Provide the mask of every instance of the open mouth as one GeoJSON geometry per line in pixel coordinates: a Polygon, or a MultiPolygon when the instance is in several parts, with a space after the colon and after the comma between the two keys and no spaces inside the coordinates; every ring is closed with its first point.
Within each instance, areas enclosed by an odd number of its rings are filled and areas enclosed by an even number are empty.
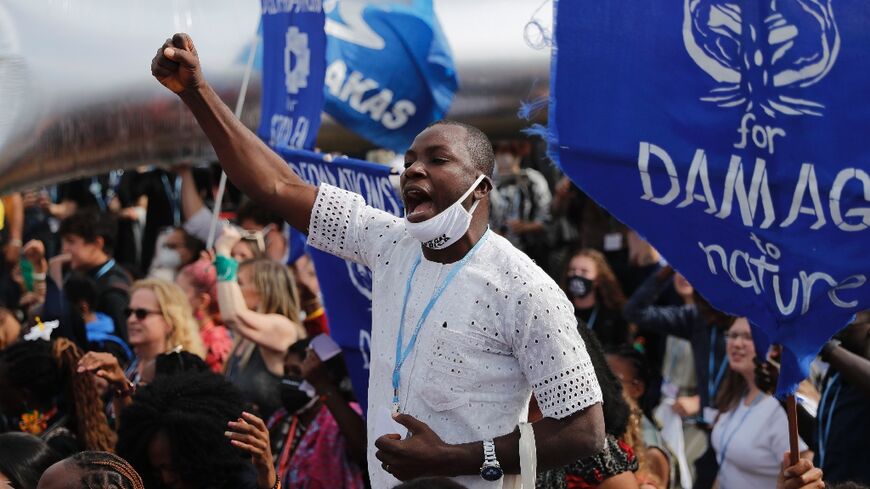
{"type": "Polygon", "coordinates": [[[434,204],[430,196],[424,191],[416,187],[406,188],[403,194],[405,205],[405,213],[408,220],[412,222],[420,222],[426,219],[432,215],[435,209],[434,204]]]}

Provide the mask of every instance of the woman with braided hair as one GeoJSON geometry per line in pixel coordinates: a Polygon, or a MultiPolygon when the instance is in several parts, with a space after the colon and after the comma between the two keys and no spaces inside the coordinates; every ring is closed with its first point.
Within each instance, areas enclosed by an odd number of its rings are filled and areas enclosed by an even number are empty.
{"type": "Polygon", "coordinates": [[[144,484],[140,476],[127,461],[111,453],[98,451],[85,451],[54,464],[40,478],[37,489],[144,489],[144,484]]]}
{"type": "Polygon", "coordinates": [[[132,464],[142,476],[146,487],[154,489],[272,489],[276,481],[267,431],[261,422],[243,413],[242,395],[232,384],[221,376],[208,372],[157,376],[154,381],[138,390],[131,403],[121,412],[117,452],[132,464]],[[262,453],[255,459],[268,462],[254,465],[251,456],[238,441],[250,446],[256,445],[262,453]],[[224,436],[227,431],[239,431],[236,445],[224,436]]]}
{"type": "Polygon", "coordinates": [[[82,356],[81,350],[72,342],[63,337],[49,342],[41,340],[17,342],[0,352],[0,408],[4,415],[18,421],[19,430],[39,436],[63,457],[82,450],[113,450],[116,438],[107,421],[102,402],[92,378],[77,373],[77,365],[82,356]]]}

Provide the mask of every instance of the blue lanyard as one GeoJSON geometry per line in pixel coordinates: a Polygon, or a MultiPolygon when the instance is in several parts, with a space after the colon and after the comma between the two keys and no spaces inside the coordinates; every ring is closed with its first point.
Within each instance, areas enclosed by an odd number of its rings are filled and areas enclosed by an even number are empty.
{"type": "Polygon", "coordinates": [[[116,263],[114,259],[111,259],[103,265],[96,273],[94,279],[95,277],[95,280],[100,278],[108,272],[116,263]]]}
{"type": "Polygon", "coordinates": [[[125,371],[125,376],[134,383],[138,385],[141,379],[139,374],[138,369],[139,358],[135,356],[131,356],[132,360],[130,364],[125,371]]]}
{"type": "MultiPolygon", "coordinates": [[[[720,437],[720,443],[721,447],[718,462],[720,469],[723,464],[728,447],[736,434],[744,423],[753,408],[758,404],[765,394],[759,392],[745,412],[737,425],[726,438],[726,430],[731,424],[734,418],[734,415],[730,416],[726,426],[723,426],[722,434],[720,437]]],[[[740,399],[740,405],[744,403],[745,396],[740,399]]],[[[734,413],[736,415],[736,407],[734,413]]]]}
{"type": "Polygon", "coordinates": [[[718,372],[715,376],[715,380],[713,374],[715,361],[716,339],[716,328],[712,326],[711,333],[708,373],[708,405],[712,405],[715,396],[727,370],[727,358],[722,359],[718,372]]]}
{"type": "Polygon", "coordinates": [[[178,227],[181,223],[181,213],[179,203],[179,199],[181,180],[180,178],[176,178],[174,191],[170,184],[168,176],[164,173],[161,176],[161,180],[170,205],[173,217],[173,225],[178,227]]]}
{"type": "Polygon", "coordinates": [[[398,413],[399,399],[400,372],[403,364],[414,348],[418,335],[424,323],[435,304],[450,283],[481,246],[488,238],[491,230],[488,229],[472,248],[450,271],[447,276],[434,292],[417,323],[408,344],[403,351],[405,314],[411,288],[413,277],[421,261],[421,255],[417,257],[412,267],[406,283],[401,315],[396,345],[396,352],[395,363],[392,376],[393,396],[393,411],[398,413]]]}
{"type": "Polygon", "coordinates": [[[99,207],[101,212],[106,212],[108,203],[107,201],[109,197],[108,196],[104,197],[102,194],[102,186],[99,181],[97,177],[92,177],[91,182],[89,186],[89,191],[95,199],[99,207]]]}
{"type": "Polygon", "coordinates": [[[818,431],[819,467],[824,467],[825,453],[834,411],[841,391],[842,384],[838,382],[840,374],[838,371],[830,379],[820,402],[818,412],[819,417],[818,424],[818,431]],[[828,406],[827,401],[832,390],[836,390],[832,402],[828,406]],[[821,418],[826,415],[826,419],[821,418]]]}
{"type": "Polygon", "coordinates": [[[587,325],[588,329],[592,330],[596,321],[599,310],[599,307],[596,303],[596,305],[592,312],[588,321],[587,320],[587,325]]]}

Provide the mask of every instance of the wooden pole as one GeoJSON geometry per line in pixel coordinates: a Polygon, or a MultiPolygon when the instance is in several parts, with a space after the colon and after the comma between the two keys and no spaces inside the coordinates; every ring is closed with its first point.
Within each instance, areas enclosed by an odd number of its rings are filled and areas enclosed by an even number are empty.
{"type": "Polygon", "coordinates": [[[791,465],[798,463],[799,459],[798,426],[797,413],[797,407],[795,395],[793,394],[786,397],[786,403],[789,433],[790,453],[790,459],[791,465]]]}

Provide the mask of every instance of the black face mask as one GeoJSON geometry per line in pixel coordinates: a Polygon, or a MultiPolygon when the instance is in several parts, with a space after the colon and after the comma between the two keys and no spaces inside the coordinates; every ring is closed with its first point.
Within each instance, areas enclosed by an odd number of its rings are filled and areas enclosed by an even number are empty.
{"type": "Polygon", "coordinates": [[[568,276],[568,287],[569,295],[573,298],[582,298],[588,296],[593,290],[594,282],[587,278],[578,275],[568,276]]]}
{"type": "Polygon", "coordinates": [[[280,386],[280,395],[283,407],[292,415],[304,410],[315,397],[313,389],[305,380],[299,377],[289,376],[282,379],[280,386]]]}

